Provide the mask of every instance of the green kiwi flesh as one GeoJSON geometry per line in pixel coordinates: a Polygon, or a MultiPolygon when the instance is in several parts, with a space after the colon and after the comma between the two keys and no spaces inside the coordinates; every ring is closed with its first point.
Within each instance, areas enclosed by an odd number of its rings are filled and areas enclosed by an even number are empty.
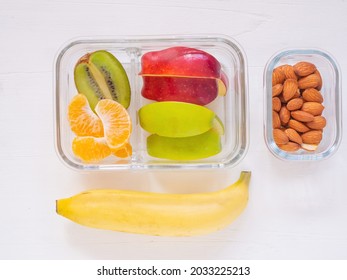
{"type": "Polygon", "coordinates": [[[89,53],[80,58],[75,67],[74,72],[74,79],[77,90],[86,96],[93,111],[99,100],[104,99],[112,99],[120,103],[126,108],[130,106],[131,92],[130,85],[128,77],[124,68],[117,58],[107,51],[102,50],[89,53]]]}

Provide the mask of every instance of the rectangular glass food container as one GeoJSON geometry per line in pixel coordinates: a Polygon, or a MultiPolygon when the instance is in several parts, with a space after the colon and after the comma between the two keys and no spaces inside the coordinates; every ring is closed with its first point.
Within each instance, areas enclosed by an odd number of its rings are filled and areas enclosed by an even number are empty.
{"type": "Polygon", "coordinates": [[[206,36],[194,35],[185,36],[110,38],[97,39],[93,38],[83,38],[67,43],[58,54],[55,61],[55,127],[56,149],[59,156],[68,166],[78,170],[102,170],[164,168],[186,168],[190,169],[199,168],[219,168],[235,166],[244,157],[248,147],[248,97],[246,62],[245,55],[238,43],[228,37],[211,35],[206,36]],[[180,161],[156,158],[149,156],[146,149],[146,140],[149,134],[140,127],[138,116],[138,110],[144,105],[153,102],[141,96],[141,89],[143,85],[143,80],[139,74],[141,70],[141,57],[148,52],[161,50],[176,46],[183,46],[202,50],[212,55],[219,61],[227,79],[227,92],[225,96],[219,96],[212,102],[206,106],[216,113],[224,125],[224,134],[221,138],[222,150],[216,155],[204,159],[180,161]],[[132,132],[130,140],[133,150],[132,156],[126,159],[111,156],[97,163],[86,163],[76,158],[72,150],[72,141],[75,136],[69,126],[67,115],[68,104],[77,93],[74,81],[74,68],[79,58],[86,54],[98,50],[105,50],[111,52],[122,64],[125,69],[129,79],[131,90],[131,101],[128,111],[132,121],[132,132]]]}
{"type": "Polygon", "coordinates": [[[317,49],[287,49],[276,53],[270,59],[266,65],[264,72],[264,131],[265,141],[268,148],[273,155],[280,159],[290,161],[312,161],[325,159],[331,156],[337,151],[342,137],[341,94],[341,79],[339,67],[335,59],[325,51],[317,49]],[[313,63],[320,73],[322,80],[322,87],[320,91],[324,99],[323,104],[324,108],[322,115],[326,120],[326,125],[323,129],[323,137],[316,150],[310,151],[303,149],[293,152],[287,152],[279,148],[275,142],[273,136],[272,103],[272,73],[275,68],[286,64],[293,65],[303,61],[313,63]]]}

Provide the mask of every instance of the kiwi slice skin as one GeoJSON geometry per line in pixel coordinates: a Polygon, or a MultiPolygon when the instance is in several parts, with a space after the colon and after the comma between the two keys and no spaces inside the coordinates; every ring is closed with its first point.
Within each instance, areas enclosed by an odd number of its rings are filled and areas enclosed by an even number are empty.
{"type": "Polygon", "coordinates": [[[89,53],[82,57],[80,59],[77,63],[74,70],[74,78],[76,87],[78,91],[86,96],[92,109],[94,109],[98,101],[102,99],[112,99],[122,104],[125,108],[129,108],[131,97],[131,91],[128,77],[124,68],[117,58],[107,51],[102,50],[89,53]]]}

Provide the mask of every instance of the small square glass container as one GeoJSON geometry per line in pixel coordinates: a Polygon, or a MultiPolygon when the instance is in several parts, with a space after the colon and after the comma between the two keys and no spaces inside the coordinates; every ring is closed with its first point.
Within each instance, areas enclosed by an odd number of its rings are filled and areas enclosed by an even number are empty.
{"type": "Polygon", "coordinates": [[[335,59],[328,53],[319,49],[287,49],[274,54],[267,63],[264,72],[264,135],[266,144],[271,153],[279,159],[290,161],[314,161],[328,158],[336,152],[340,143],[342,135],[341,96],[341,76],[339,67],[335,59]],[[288,152],[280,149],[275,142],[273,138],[272,113],[272,73],[275,68],[286,64],[293,65],[302,61],[310,62],[314,64],[321,75],[322,81],[322,87],[320,91],[324,99],[323,103],[324,109],[322,114],[326,119],[326,125],[323,129],[323,137],[316,150],[310,151],[301,148],[297,151],[293,152],[288,152]]]}
{"type": "Polygon", "coordinates": [[[59,156],[68,166],[78,170],[100,170],[141,169],[157,168],[158,169],[173,168],[177,169],[182,168],[192,169],[201,168],[219,168],[235,166],[244,157],[248,147],[248,106],[247,67],[244,53],[240,46],[233,39],[223,36],[209,35],[205,36],[197,35],[186,35],[180,36],[155,37],[151,36],[146,37],[110,38],[81,38],[68,43],[59,51],[55,60],[55,133],[56,149],[59,156]],[[204,105],[216,113],[224,125],[224,134],[221,138],[222,150],[217,155],[199,160],[180,161],[156,158],[149,156],[146,149],[146,140],[149,134],[141,128],[138,118],[138,110],[143,106],[154,101],[148,100],[141,95],[141,89],[144,82],[139,74],[141,70],[141,56],[148,52],[161,50],[175,46],[182,46],[200,49],[212,55],[219,61],[227,79],[227,92],[225,96],[218,96],[211,104],[204,105]],[[132,132],[130,140],[133,150],[132,156],[126,159],[111,156],[97,163],[84,163],[73,154],[72,147],[72,141],[75,136],[71,130],[67,117],[67,110],[70,100],[78,93],[74,83],[74,68],[79,58],[86,54],[98,50],[105,50],[111,52],[122,64],[128,76],[131,89],[131,102],[128,111],[132,121],[132,132]]]}

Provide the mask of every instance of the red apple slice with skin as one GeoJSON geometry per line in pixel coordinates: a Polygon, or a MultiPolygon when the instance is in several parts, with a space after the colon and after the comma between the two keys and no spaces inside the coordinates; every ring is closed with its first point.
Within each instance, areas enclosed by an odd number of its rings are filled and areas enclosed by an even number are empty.
{"type": "Polygon", "coordinates": [[[217,59],[211,55],[201,50],[183,47],[174,47],[163,50],[145,53],[142,58],[142,70],[140,74],[143,78],[144,84],[142,91],[142,95],[146,98],[158,101],[180,101],[193,103],[201,105],[205,105],[213,101],[218,95],[222,96],[226,94],[228,81],[226,76],[221,70],[221,66],[217,59]]]}
{"type": "Polygon", "coordinates": [[[222,71],[221,72],[221,79],[219,79],[217,80],[218,86],[218,95],[221,96],[225,96],[227,91],[228,79],[226,74],[222,71]]]}
{"type": "Polygon", "coordinates": [[[143,85],[141,93],[143,97],[151,100],[162,101],[176,101],[187,102],[199,105],[203,105],[207,104],[211,102],[217,97],[219,89],[218,82],[214,79],[184,77],[149,76],[143,76],[143,85]]]}
{"type": "Polygon", "coordinates": [[[142,68],[141,75],[153,75],[176,76],[215,78],[220,78],[220,74],[221,68],[220,64],[216,58],[204,51],[192,48],[182,47],[172,47],[164,50],[149,52],[142,56],[142,68]]]}

